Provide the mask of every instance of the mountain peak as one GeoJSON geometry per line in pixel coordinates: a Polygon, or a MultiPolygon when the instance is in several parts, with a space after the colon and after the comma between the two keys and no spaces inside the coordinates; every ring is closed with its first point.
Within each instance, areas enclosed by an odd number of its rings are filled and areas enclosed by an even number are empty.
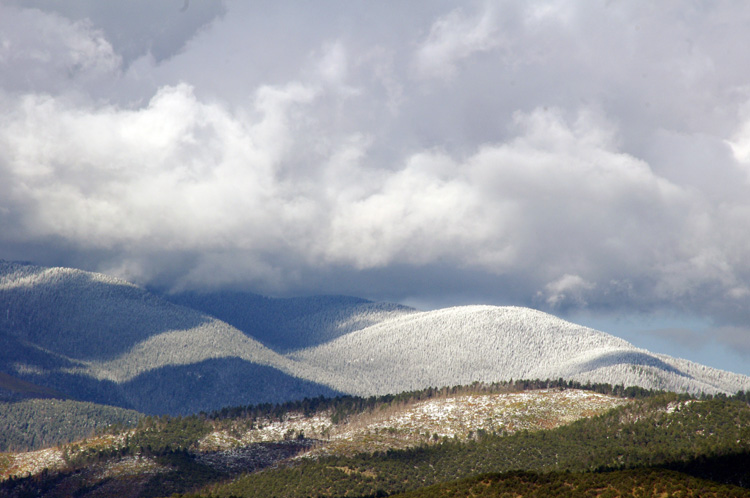
{"type": "Polygon", "coordinates": [[[148,412],[188,413],[231,405],[283,401],[316,395],[355,394],[367,396],[428,388],[514,379],[558,379],[615,384],[694,393],[750,391],[750,378],[644,350],[610,334],[575,324],[535,309],[511,306],[469,305],[422,312],[402,306],[343,296],[321,296],[279,299],[244,293],[188,293],[161,297],[121,279],[70,268],[49,268],[3,261],[0,267],[0,372],[76,399],[107,403],[148,412]]]}

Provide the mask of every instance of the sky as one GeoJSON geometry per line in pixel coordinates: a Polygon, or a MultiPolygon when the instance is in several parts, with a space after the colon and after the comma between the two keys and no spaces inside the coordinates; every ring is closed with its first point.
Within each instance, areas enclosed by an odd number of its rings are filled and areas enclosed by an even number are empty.
{"type": "Polygon", "coordinates": [[[163,290],[238,288],[273,296],[344,294],[404,303],[425,309],[474,303],[529,306],[621,336],[639,346],[750,375],[750,62],[750,4],[743,1],[409,1],[261,1],[133,0],[128,2],[5,0],[0,5],[0,258],[100,271],[163,290]]]}

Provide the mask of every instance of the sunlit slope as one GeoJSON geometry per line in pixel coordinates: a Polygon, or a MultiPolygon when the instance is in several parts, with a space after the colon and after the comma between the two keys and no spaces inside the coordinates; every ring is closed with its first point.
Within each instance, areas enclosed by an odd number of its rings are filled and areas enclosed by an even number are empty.
{"type": "Polygon", "coordinates": [[[130,283],[100,274],[65,268],[47,268],[3,262],[0,266],[0,339],[5,346],[0,353],[0,370],[28,381],[55,389],[74,398],[118,405],[149,412],[179,413],[218,408],[230,404],[284,401],[292,397],[335,393],[299,378],[305,375],[305,366],[299,366],[222,321],[194,310],[172,304],[130,283]]]}
{"type": "Polygon", "coordinates": [[[750,388],[750,378],[639,349],[627,342],[608,334],[571,323],[539,311],[516,307],[465,306],[403,316],[352,333],[325,344],[289,355],[294,359],[327,370],[329,384],[336,389],[361,395],[381,394],[428,387],[514,379],[559,378],[630,385],[677,391],[717,393],[750,388]]]}
{"type": "Polygon", "coordinates": [[[606,333],[573,324],[536,310],[510,307],[470,306],[426,312],[339,296],[277,300],[250,295],[229,295],[221,305],[222,294],[211,294],[209,304],[245,328],[241,330],[204,312],[175,304],[130,283],[105,275],[66,268],[48,268],[0,261],[0,372],[75,399],[132,408],[145,413],[192,413],[229,406],[274,402],[343,393],[363,395],[384,394],[418,389],[514,379],[559,378],[679,391],[717,393],[750,390],[750,378],[642,350],[606,333]],[[261,331],[266,345],[249,334],[252,330],[261,331]],[[273,335],[277,321],[279,334],[273,335]]]}

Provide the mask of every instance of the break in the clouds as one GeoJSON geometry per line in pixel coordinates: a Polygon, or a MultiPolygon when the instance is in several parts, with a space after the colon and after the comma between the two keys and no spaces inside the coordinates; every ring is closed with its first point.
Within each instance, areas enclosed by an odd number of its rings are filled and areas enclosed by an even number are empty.
{"type": "Polygon", "coordinates": [[[745,48],[750,45],[750,8],[743,2],[677,4],[645,2],[407,2],[403,3],[323,2],[305,4],[175,1],[114,4],[80,0],[63,4],[7,2],[0,9],[0,256],[111,272],[147,284],[177,288],[232,285],[271,293],[344,292],[379,298],[444,304],[468,299],[525,304],[546,309],[617,313],[688,312],[717,326],[715,340],[748,351],[750,307],[750,71],[745,48]]]}

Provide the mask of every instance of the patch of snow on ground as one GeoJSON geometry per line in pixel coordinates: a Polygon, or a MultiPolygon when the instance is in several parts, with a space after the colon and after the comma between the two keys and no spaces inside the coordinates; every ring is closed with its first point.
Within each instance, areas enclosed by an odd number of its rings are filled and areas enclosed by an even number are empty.
{"type": "Polygon", "coordinates": [[[415,431],[427,431],[440,437],[467,437],[473,432],[481,430],[500,433],[504,431],[510,433],[520,430],[554,427],[628,402],[596,393],[571,390],[561,391],[543,390],[531,392],[505,394],[473,395],[429,400],[420,403],[398,416],[386,419],[372,425],[372,429],[387,429],[391,427],[415,431]]]}
{"type": "Polygon", "coordinates": [[[298,438],[302,435],[307,438],[324,439],[328,437],[334,427],[330,419],[330,413],[318,414],[307,418],[303,414],[295,413],[287,416],[284,421],[266,419],[256,420],[254,429],[244,429],[239,427],[234,430],[219,430],[211,432],[199,442],[199,448],[203,451],[213,451],[226,450],[256,443],[273,442],[298,438]]]}
{"type": "Polygon", "coordinates": [[[124,457],[119,460],[109,463],[96,475],[94,480],[101,480],[109,478],[121,478],[127,476],[134,476],[153,475],[164,472],[165,468],[154,461],[150,458],[138,455],[134,456],[128,456],[124,457]]]}
{"type": "Polygon", "coordinates": [[[7,477],[16,476],[36,475],[46,468],[53,469],[62,468],[65,463],[60,449],[56,448],[45,449],[16,454],[10,467],[5,473],[7,477]]]}
{"type": "Polygon", "coordinates": [[[323,413],[307,418],[300,414],[292,414],[283,421],[258,420],[253,429],[241,428],[214,431],[200,442],[201,451],[217,451],[243,447],[251,444],[294,439],[301,436],[317,440],[319,445],[312,454],[332,454],[382,450],[438,441],[443,438],[456,438],[463,439],[479,436],[483,431],[509,434],[523,429],[531,430],[552,428],[626,404],[628,400],[586,391],[546,389],[517,393],[462,395],[443,397],[407,404],[399,403],[381,406],[375,410],[351,416],[347,421],[332,425],[329,413],[323,413]]]}
{"type": "Polygon", "coordinates": [[[0,475],[0,481],[15,476],[36,475],[45,469],[56,470],[64,468],[66,464],[64,457],[64,449],[67,449],[68,453],[71,458],[91,448],[120,447],[124,442],[127,436],[135,432],[131,430],[117,435],[102,435],[62,446],[12,454],[8,455],[11,460],[10,465],[0,475]]]}

